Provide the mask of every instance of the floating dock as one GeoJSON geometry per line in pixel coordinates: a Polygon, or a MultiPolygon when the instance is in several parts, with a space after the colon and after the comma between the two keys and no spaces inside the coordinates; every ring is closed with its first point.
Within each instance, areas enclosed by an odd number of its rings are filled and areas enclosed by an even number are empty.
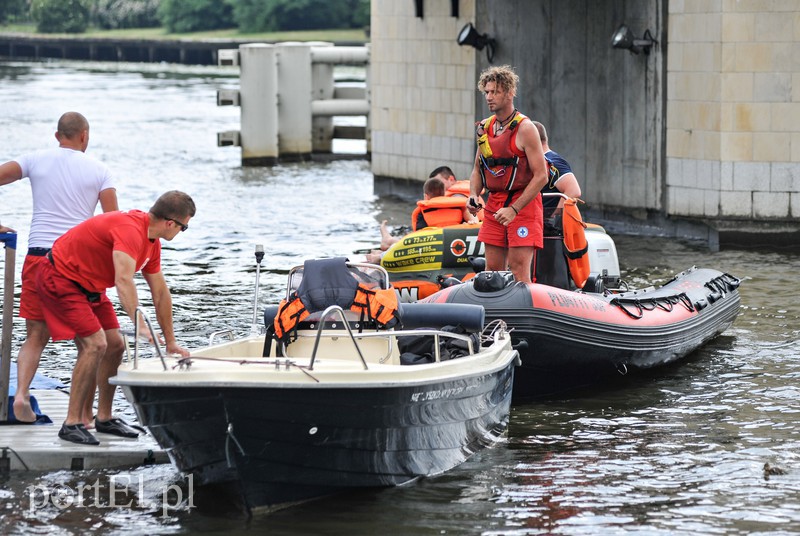
{"type": "Polygon", "coordinates": [[[31,394],[36,398],[42,411],[52,420],[54,424],[38,425],[28,425],[14,424],[0,425],[0,476],[15,471],[44,471],[98,469],[121,467],[132,467],[169,462],[168,456],[148,434],[142,434],[137,438],[124,438],[108,434],[92,432],[99,441],[99,445],[83,446],[58,439],[58,432],[66,416],[69,397],[68,392],[61,390],[31,390],[31,394]]]}

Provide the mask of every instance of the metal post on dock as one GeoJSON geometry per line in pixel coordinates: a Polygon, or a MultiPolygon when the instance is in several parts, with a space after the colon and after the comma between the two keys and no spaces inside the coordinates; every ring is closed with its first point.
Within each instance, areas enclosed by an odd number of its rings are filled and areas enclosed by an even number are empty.
{"type": "Polygon", "coordinates": [[[2,333],[0,341],[0,423],[8,420],[8,408],[10,373],[11,345],[13,322],[14,284],[15,259],[17,238],[17,233],[0,233],[0,242],[4,243],[6,252],[5,257],[5,269],[3,293],[2,333]]]}

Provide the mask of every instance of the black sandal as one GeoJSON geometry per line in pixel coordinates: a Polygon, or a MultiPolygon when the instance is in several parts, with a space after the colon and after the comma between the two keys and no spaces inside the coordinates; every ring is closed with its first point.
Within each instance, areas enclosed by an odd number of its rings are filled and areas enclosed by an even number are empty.
{"type": "Polygon", "coordinates": [[[95,430],[100,433],[105,433],[127,438],[135,438],[139,436],[139,432],[132,426],[122,419],[118,418],[113,418],[107,421],[101,421],[95,418],[95,430]]]}
{"type": "Polygon", "coordinates": [[[68,425],[64,423],[58,434],[59,438],[63,440],[79,444],[90,445],[99,445],[100,443],[85,427],[83,423],[79,423],[74,425],[68,425]]]}

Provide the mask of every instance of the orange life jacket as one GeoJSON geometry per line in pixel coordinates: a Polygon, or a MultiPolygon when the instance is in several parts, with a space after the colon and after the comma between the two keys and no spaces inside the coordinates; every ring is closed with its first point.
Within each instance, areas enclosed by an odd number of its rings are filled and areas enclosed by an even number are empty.
{"type": "MultiPolygon", "coordinates": [[[[457,196],[455,197],[462,196],[469,198],[470,192],[470,185],[469,180],[461,180],[455,182],[452,186],[447,189],[445,196],[450,197],[457,196]]],[[[484,210],[480,209],[476,215],[477,219],[480,221],[484,221],[484,210]]]]}
{"type": "Polygon", "coordinates": [[[461,180],[456,182],[448,188],[445,195],[449,197],[454,196],[464,196],[469,197],[470,193],[470,184],[469,180],[461,180]]]}
{"type": "Polygon", "coordinates": [[[291,298],[280,301],[278,312],[274,318],[273,329],[276,337],[280,340],[286,342],[288,341],[290,332],[296,329],[298,324],[310,315],[296,293],[292,293],[291,298]]]}
{"type": "Polygon", "coordinates": [[[364,284],[359,284],[353,304],[349,309],[360,314],[362,318],[373,320],[377,323],[379,327],[391,327],[396,324],[399,319],[398,312],[399,307],[397,298],[397,294],[394,289],[369,289],[364,284]]]}
{"type": "Polygon", "coordinates": [[[562,219],[563,233],[563,238],[570,274],[578,288],[583,288],[590,273],[590,262],[588,254],[588,243],[585,234],[586,223],[584,223],[577,207],[577,200],[571,198],[564,202],[562,219]]]}
{"type": "MultiPolygon", "coordinates": [[[[361,320],[375,321],[380,328],[391,328],[399,322],[399,307],[396,293],[394,289],[371,289],[363,284],[359,284],[350,310],[361,315],[361,320]]],[[[285,344],[291,340],[293,335],[296,340],[297,325],[310,315],[305,305],[297,293],[293,292],[289,298],[281,301],[273,323],[273,330],[277,339],[285,344]]]]}
{"type": "Polygon", "coordinates": [[[411,215],[412,230],[415,231],[421,228],[418,224],[420,214],[425,223],[425,227],[445,227],[453,225],[457,225],[463,222],[463,211],[466,206],[468,198],[457,196],[453,197],[443,196],[438,196],[431,199],[417,201],[417,206],[411,215]]]}

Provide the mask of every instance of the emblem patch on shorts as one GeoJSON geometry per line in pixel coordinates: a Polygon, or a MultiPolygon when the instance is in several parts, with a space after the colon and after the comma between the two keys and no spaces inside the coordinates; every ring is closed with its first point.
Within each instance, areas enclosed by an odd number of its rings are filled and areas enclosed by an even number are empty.
{"type": "Polygon", "coordinates": [[[524,226],[522,226],[517,229],[516,234],[517,232],[518,237],[522,238],[526,238],[528,236],[529,232],[528,228],[524,226]]]}

